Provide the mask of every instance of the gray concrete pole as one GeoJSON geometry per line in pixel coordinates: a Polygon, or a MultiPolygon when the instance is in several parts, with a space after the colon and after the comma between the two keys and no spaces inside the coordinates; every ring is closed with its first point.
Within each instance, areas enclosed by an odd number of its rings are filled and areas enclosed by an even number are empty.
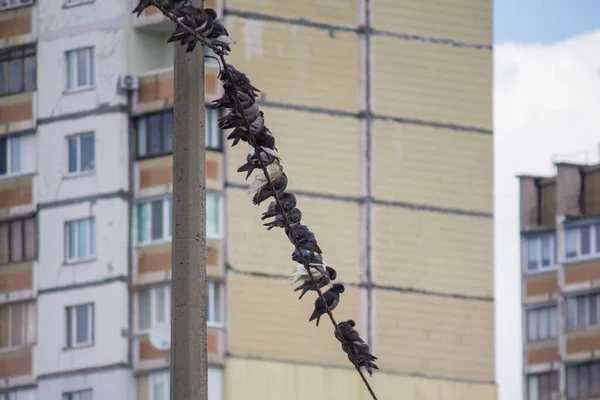
{"type": "MultiPolygon", "coordinates": [[[[175,43],[174,76],[174,124],[173,147],[173,220],[172,265],[171,370],[171,378],[170,399],[175,400],[208,400],[207,371],[206,260],[206,212],[205,171],[206,167],[205,146],[205,102],[204,59],[201,43],[192,53],[185,53],[185,47],[175,43]]],[[[193,0],[194,6],[203,7],[203,0],[193,0]]]]}

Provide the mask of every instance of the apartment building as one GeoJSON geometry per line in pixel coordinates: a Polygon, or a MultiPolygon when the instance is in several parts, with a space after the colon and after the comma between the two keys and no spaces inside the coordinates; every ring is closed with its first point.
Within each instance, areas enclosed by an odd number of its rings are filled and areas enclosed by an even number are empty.
{"type": "MultiPolygon", "coordinates": [[[[493,327],[492,195],[492,95],[491,1],[485,0],[418,1],[342,0],[318,4],[285,1],[213,0],[205,4],[216,9],[236,42],[228,59],[261,89],[260,104],[281,154],[305,223],[315,232],[326,258],[347,288],[334,315],[340,320],[352,318],[380,361],[372,383],[380,398],[410,398],[464,400],[495,399],[493,327]]],[[[0,378],[0,400],[168,399],[169,389],[169,352],[152,346],[148,333],[169,320],[172,218],[173,44],[166,43],[173,24],[152,8],[136,19],[131,13],[135,0],[5,0],[0,7],[0,378]]],[[[206,109],[207,232],[209,399],[339,397],[360,400],[368,394],[333,335],[333,327],[323,320],[318,328],[308,323],[314,295],[298,300],[286,278],[295,266],[290,258],[293,248],[280,230],[265,232],[259,219],[264,207],[252,206],[243,176],[235,172],[250,149],[242,143],[232,149],[217,125],[218,111],[206,109]]],[[[208,103],[222,94],[216,61],[206,59],[206,98],[208,103]]]]}
{"type": "Polygon", "coordinates": [[[524,399],[535,400],[596,398],[600,396],[600,359],[596,350],[600,342],[599,324],[600,234],[600,165],[582,165],[567,163],[557,163],[555,177],[520,176],[520,216],[522,260],[522,276],[524,388],[524,399]]]}

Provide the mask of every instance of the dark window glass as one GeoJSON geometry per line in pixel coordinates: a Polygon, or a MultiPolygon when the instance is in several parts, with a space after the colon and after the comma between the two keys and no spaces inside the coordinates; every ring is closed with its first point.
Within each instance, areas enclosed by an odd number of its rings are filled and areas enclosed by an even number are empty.
{"type": "Polygon", "coordinates": [[[600,363],[595,363],[591,365],[590,370],[590,395],[593,396],[599,396],[600,394],[600,363]]]}
{"type": "Polygon", "coordinates": [[[586,309],[585,305],[586,301],[586,297],[585,296],[581,296],[577,298],[577,310],[578,320],[577,327],[582,327],[586,325],[586,309]]]}
{"type": "Polygon", "coordinates": [[[600,253],[600,223],[599,223],[595,225],[595,251],[598,253],[600,253]]]}
{"type": "Polygon", "coordinates": [[[163,200],[158,200],[151,203],[151,219],[152,217],[151,226],[151,236],[152,240],[161,239],[163,238],[163,200]]]}
{"type": "Polygon", "coordinates": [[[590,254],[591,244],[591,240],[590,235],[591,231],[590,226],[584,226],[580,228],[580,245],[581,255],[586,255],[590,254]]]}
{"type": "Polygon", "coordinates": [[[162,119],[163,144],[163,152],[168,152],[166,153],[172,152],[173,134],[173,112],[169,111],[164,113],[162,119]]]}
{"type": "Polygon", "coordinates": [[[0,138],[0,176],[8,173],[8,147],[7,138],[0,138]]]}
{"type": "Polygon", "coordinates": [[[156,114],[148,117],[148,131],[150,143],[149,147],[150,149],[150,154],[154,155],[162,153],[162,146],[161,123],[161,114],[156,114]]]}
{"type": "Polygon", "coordinates": [[[34,218],[30,218],[24,221],[24,225],[25,224],[24,228],[25,230],[24,234],[25,238],[25,258],[28,260],[35,259],[36,255],[37,245],[37,232],[35,220],[34,218]]]}
{"type": "Polygon", "coordinates": [[[8,60],[6,61],[0,61],[0,96],[5,95],[8,93],[9,83],[9,76],[10,78],[9,70],[9,66],[10,62],[8,60]]]}
{"type": "Polygon", "coordinates": [[[22,58],[18,58],[20,59],[15,59],[11,60],[10,69],[10,93],[19,93],[23,91],[24,87],[23,80],[24,76],[23,71],[23,65],[24,63],[22,58]]]}
{"type": "Polygon", "coordinates": [[[88,133],[80,135],[80,170],[81,172],[94,170],[95,166],[95,152],[94,133],[88,133]]]}
{"type": "Polygon", "coordinates": [[[0,96],[5,95],[19,93],[26,91],[31,91],[35,90],[36,84],[36,59],[34,46],[26,46],[28,47],[12,48],[13,49],[0,50],[0,96]]]}
{"type": "Polygon", "coordinates": [[[577,367],[568,367],[567,370],[567,396],[570,400],[571,399],[577,398],[578,388],[578,382],[577,375],[578,377],[577,371],[577,367]]]}
{"type": "Polygon", "coordinates": [[[579,385],[578,396],[581,397],[585,397],[589,395],[589,366],[587,365],[583,365],[579,367],[578,374],[579,385]]]}
{"type": "Polygon", "coordinates": [[[589,325],[596,325],[597,323],[597,304],[598,298],[596,294],[594,294],[589,296],[589,325]]]}
{"type": "Polygon", "coordinates": [[[173,128],[174,120],[173,111],[167,111],[139,117],[137,121],[137,157],[167,154],[172,152],[173,134],[173,128]]]}
{"type": "Polygon", "coordinates": [[[23,258],[23,220],[17,220],[10,223],[10,244],[11,262],[20,262],[23,258]]]}

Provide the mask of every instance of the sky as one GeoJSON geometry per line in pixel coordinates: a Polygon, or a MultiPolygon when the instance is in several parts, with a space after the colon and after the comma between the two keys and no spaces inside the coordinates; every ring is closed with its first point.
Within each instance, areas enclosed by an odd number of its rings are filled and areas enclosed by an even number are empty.
{"type": "Polygon", "coordinates": [[[600,0],[494,0],[494,154],[495,269],[496,333],[496,379],[499,390],[498,400],[522,400],[522,380],[519,236],[518,206],[519,196],[517,174],[550,175],[554,173],[552,160],[596,163],[600,161],[600,41],[600,0]]]}

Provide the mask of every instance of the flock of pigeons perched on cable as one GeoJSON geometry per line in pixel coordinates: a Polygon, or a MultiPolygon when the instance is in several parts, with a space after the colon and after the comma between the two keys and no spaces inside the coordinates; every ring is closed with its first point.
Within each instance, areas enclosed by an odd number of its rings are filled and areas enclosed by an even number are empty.
{"type": "MultiPolygon", "coordinates": [[[[241,141],[246,142],[254,149],[247,154],[246,163],[239,168],[237,172],[246,172],[247,180],[256,169],[258,171],[248,190],[254,204],[259,205],[273,196],[267,210],[262,215],[262,220],[273,219],[263,225],[269,230],[273,228],[283,228],[290,241],[296,248],[292,254],[292,260],[298,263],[291,277],[292,283],[302,282],[293,291],[301,291],[299,300],[309,291],[317,291],[336,280],[337,272],[323,260],[322,251],[313,232],[301,223],[302,213],[297,206],[297,200],[294,194],[286,190],[288,185],[288,177],[283,171],[273,135],[265,124],[264,115],[256,103],[257,93],[261,91],[251,84],[246,75],[229,64],[225,64],[219,75],[224,87],[224,95],[212,104],[213,108],[230,109],[229,113],[218,120],[219,129],[233,129],[227,138],[235,146],[241,141]],[[312,273],[312,279],[306,267],[312,273]]],[[[186,26],[202,37],[217,54],[222,55],[230,51],[229,44],[235,43],[229,36],[224,26],[216,20],[218,14],[212,9],[198,9],[186,1],[158,0],[141,0],[133,11],[139,15],[147,7],[158,4],[165,11],[175,16],[180,23],[186,26]]],[[[354,328],[356,322],[349,320],[338,324],[335,330],[335,336],[340,342],[349,359],[357,368],[364,367],[372,376],[372,368],[379,369],[375,363],[376,357],[369,352],[369,347],[354,328]]],[[[314,303],[314,310],[308,321],[316,320],[317,327],[321,317],[338,306],[341,294],[346,290],[342,283],[334,283],[314,303]]],[[[192,52],[199,40],[179,24],[168,42],[180,41],[182,45],[188,45],[186,51],[192,52]]]]}

